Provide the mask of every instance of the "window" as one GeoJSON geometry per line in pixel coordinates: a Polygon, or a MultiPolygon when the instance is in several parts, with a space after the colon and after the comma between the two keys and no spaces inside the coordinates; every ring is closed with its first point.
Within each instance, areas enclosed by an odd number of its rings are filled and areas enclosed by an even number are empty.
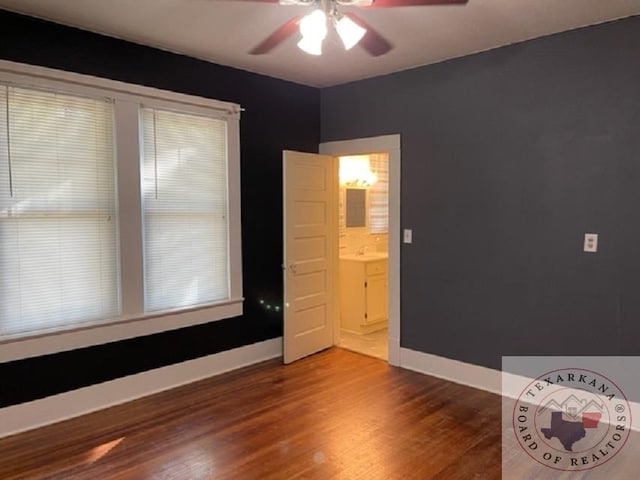
{"type": "Polygon", "coordinates": [[[119,314],[113,139],[113,112],[111,102],[3,85],[0,89],[0,245],[0,332],[4,335],[47,329],[93,320],[114,317],[119,314]]]}
{"type": "Polygon", "coordinates": [[[133,337],[242,315],[242,294],[240,232],[239,105],[0,60],[0,362],[133,337]],[[56,342],[49,342],[44,334],[56,332],[56,342]]]}
{"type": "Polygon", "coordinates": [[[369,166],[374,175],[376,176],[377,180],[369,189],[369,233],[374,234],[388,233],[388,212],[389,208],[388,203],[389,190],[388,157],[388,153],[376,153],[369,155],[369,166]]]}
{"type": "Polygon", "coordinates": [[[160,110],[143,109],[144,205],[145,285],[146,309],[153,311],[201,304],[227,299],[229,295],[228,273],[227,206],[226,124],[221,120],[160,110]]]}

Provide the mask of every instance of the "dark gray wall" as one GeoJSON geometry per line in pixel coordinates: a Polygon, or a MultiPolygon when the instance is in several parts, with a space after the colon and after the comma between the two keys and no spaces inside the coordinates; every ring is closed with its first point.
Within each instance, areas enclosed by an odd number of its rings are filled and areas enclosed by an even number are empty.
{"type": "Polygon", "coordinates": [[[401,346],[498,369],[503,354],[640,354],[640,82],[640,16],[624,20],[535,40],[431,66],[321,90],[321,140],[328,141],[397,133],[402,136],[402,227],[413,229],[413,244],[401,246],[401,346]],[[596,255],[582,252],[583,233],[599,233],[600,249],[596,255]]]}

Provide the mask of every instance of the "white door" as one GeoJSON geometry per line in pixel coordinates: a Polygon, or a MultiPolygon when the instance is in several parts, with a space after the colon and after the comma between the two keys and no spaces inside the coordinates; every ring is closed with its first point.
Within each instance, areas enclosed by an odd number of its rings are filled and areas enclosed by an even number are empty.
{"type": "Polygon", "coordinates": [[[284,259],[284,362],[289,363],[333,345],[333,327],[336,313],[335,277],[337,262],[337,163],[332,156],[286,151],[283,153],[284,259]]]}

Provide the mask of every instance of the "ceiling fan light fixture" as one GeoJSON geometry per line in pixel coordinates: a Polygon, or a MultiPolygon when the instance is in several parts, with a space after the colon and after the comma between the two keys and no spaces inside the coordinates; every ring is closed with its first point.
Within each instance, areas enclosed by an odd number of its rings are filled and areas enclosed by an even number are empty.
{"type": "Polygon", "coordinates": [[[323,10],[317,9],[305,16],[300,20],[299,27],[302,37],[297,46],[306,53],[313,55],[322,55],[322,43],[327,35],[327,17],[323,10]]]}
{"type": "Polygon", "coordinates": [[[366,29],[357,24],[347,16],[342,15],[340,18],[335,20],[335,28],[344,45],[345,50],[349,50],[353,47],[360,41],[367,31],[366,29]]]}
{"type": "Polygon", "coordinates": [[[322,10],[316,9],[301,19],[299,24],[300,32],[303,38],[308,38],[315,41],[322,41],[327,35],[327,16],[322,10]]]}
{"type": "Polygon", "coordinates": [[[309,37],[303,36],[301,40],[296,44],[300,49],[306,53],[318,56],[322,54],[322,39],[316,39],[309,37]]]}

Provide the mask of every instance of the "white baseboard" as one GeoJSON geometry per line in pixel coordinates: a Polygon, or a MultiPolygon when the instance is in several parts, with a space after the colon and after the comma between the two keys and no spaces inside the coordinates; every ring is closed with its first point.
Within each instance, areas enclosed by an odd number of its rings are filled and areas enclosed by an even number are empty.
{"type": "Polygon", "coordinates": [[[522,387],[514,387],[528,384],[535,379],[524,376],[472,364],[435,355],[400,347],[400,367],[407,369],[485,391],[516,400],[522,392],[522,387]]]}
{"type": "Polygon", "coordinates": [[[501,371],[446,358],[401,347],[400,350],[400,367],[407,369],[429,375],[460,384],[483,390],[500,395],[502,394],[501,389],[502,382],[501,371]]]}
{"type": "MultiPolygon", "coordinates": [[[[522,387],[527,385],[534,380],[533,378],[501,371],[438,356],[400,347],[400,367],[420,373],[432,376],[499,395],[504,398],[511,399],[518,399],[522,392],[522,387]],[[514,387],[520,385],[519,389],[514,387]]],[[[633,418],[640,418],[640,403],[636,401],[629,401],[633,418]]],[[[640,432],[640,423],[631,424],[631,430],[640,432]]]]}
{"type": "Polygon", "coordinates": [[[183,385],[282,355],[282,337],[276,338],[164,367],[128,376],[40,399],[0,409],[0,437],[6,436],[68,419],[183,385]]]}

